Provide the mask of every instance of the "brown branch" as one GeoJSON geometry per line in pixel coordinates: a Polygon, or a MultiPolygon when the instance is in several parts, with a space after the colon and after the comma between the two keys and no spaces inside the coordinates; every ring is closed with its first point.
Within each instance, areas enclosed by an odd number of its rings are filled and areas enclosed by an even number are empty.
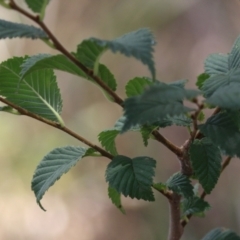
{"type": "Polygon", "coordinates": [[[94,149],[98,152],[103,156],[108,157],[106,158],[112,159],[113,157],[113,155],[112,155],[100,147],[90,142],[81,136],[72,131],[66,127],[60,125],[59,123],[51,121],[47,119],[43,118],[36,114],[30,112],[10,102],[4,98],[0,97],[0,101],[15,109],[21,114],[35,119],[49,125],[62,131],[65,132],[78,140],[82,142],[90,147],[94,149]]]}
{"type": "MultiPolygon", "coordinates": [[[[221,168],[221,175],[222,173],[226,168],[229,164],[232,159],[232,157],[228,156],[224,161],[221,168]]],[[[182,220],[181,223],[182,227],[184,228],[187,224],[192,216],[192,214],[190,214],[186,216],[186,219],[182,220]]],[[[204,190],[200,196],[201,199],[204,199],[206,196],[207,194],[204,190]]]]}
{"type": "Polygon", "coordinates": [[[110,88],[104,82],[104,81],[94,74],[93,70],[89,69],[76,58],[68,51],[63,46],[54,35],[40,18],[38,15],[33,15],[29,13],[17,5],[14,0],[10,0],[9,5],[12,9],[22,14],[36,23],[45,31],[49,38],[53,43],[56,49],[60,51],[62,53],[70,60],[78,66],[85,74],[91,78],[113,98],[116,103],[122,106],[123,102],[123,100],[110,88]]]}
{"type": "Polygon", "coordinates": [[[175,193],[173,193],[171,197],[172,198],[169,198],[170,217],[169,220],[169,233],[168,240],[179,240],[181,237],[183,233],[183,228],[181,224],[181,217],[180,204],[181,196],[175,193]]]}

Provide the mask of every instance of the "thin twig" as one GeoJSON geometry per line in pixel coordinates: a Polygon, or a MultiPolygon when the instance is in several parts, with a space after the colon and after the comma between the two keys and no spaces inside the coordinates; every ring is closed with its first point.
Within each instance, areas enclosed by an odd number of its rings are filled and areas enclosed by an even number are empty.
{"type": "MultiPolygon", "coordinates": [[[[221,175],[222,173],[226,168],[229,164],[232,159],[232,157],[228,156],[224,161],[221,168],[221,175]]],[[[182,220],[181,223],[182,227],[185,227],[189,221],[192,216],[192,214],[190,214],[186,216],[186,219],[182,220]]],[[[204,199],[206,197],[207,193],[204,191],[203,191],[200,196],[201,199],[204,199]]]]}
{"type": "Polygon", "coordinates": [[[54,35],[40,18],[38,15],[33,15],[29,13],[16,4],[14,0],[10,0],[9,5],[12,9],[22,14],[36,23],[42,28],[54,44],[55,48],[65,55],[68,59],[75,63],[85,74],[91,78],[109,94],[113,98],[116,103],[122,106],[123,102],[123,100],[110,88],[104,82],[104,81],[94,74],[93,70],[89,69],[76,58],[68,51],[64,48],[64,47],[54,35]]]}
{"type": "Polygon", "coordinates": [[[112,155],[100,147],[90,142],[81,136],[77,134],[71,130],[66,127],[60,125],[59,123],[51,121],[47,119],[43,118],[36,114],[30,112],[10,102],[4,98],[0,97],[0,101],[15,109],[21,114],[35,119],[49,125],[62,131],[67,133],[68,134],[92,148],[96,150],[98,152],[103,156],[108,157],[106,158],[112,159],[113,157],[113,155],[112,155]]]}

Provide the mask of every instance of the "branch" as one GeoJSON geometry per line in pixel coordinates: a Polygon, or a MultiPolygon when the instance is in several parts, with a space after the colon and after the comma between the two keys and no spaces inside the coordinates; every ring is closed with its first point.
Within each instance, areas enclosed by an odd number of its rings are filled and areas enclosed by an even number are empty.
{"type": "Polygon", "coordinates": [[[90,142],[84,138],[72,131],[66,127],[60,125],[59,123],[51,121],[47,119],[43,118],[36,114],[30,112],[10,102],[4,98],[0,97],[0,101],[15,109],[21,114],[35,119],[49,125],[62,131],[65,132],[80,141],[92,148],[96,150],[98,152],[103,156],[108,157],[106,158],[112,159],[113,157],[113,155],[112,155],[100,147],[90,142]]]}
{"type": "MultiPolygon", "coordinates": [[[[232,157],[228,156],[224,161],[222,165],[221,171],[221,175],[222,173],[226,168],[229,164],[232,159],[232,157]]],[[[186,219],[182,220],[181,223],[182,227],[184,228],[187,224],[192,216],[192,214],[188,214],[190,215],[187,215],[186,219]]],[[[206,196],[207,194],[204,190],[200,196],[201,199],[204,199],[206,196]]]]}
{"type": "Polygon", "coordinates": [[[181,219],[180,204],[181,196],[175,193],[173,193],[171,197],[172,198],[169,198],[170,217],[169,222],[170,220],[169,233],[168,240],[179,240],[181,237],[183,233],[183,227],[181,224],[181,219]]]}
{"type": "Polygon", "coordinates": [[[45,31],[49,38],[53,43],[55,48],[58,50],[74,63],[87,75],[91,78],[109,94],[113,98],[116,103],[122,106],[123,102],[123,100],[111,89],[104,83],[104,81],[94,74],[93,70],[89,69],[76,58],[68,51],[65,48],[48,28],[38,15],[36,16],[29,13],[17,5],[14,0],[10,0],[9,5],[12,9],[22,14],[36,23],[45,31]]]}

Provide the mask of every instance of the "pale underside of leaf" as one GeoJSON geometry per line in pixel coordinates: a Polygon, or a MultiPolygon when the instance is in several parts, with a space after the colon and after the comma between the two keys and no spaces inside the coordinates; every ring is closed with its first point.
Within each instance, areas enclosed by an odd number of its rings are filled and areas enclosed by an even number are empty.
{"type": "Polygon", "coordinates": [[[42,29],[32,26],[24,24],[16,23],[11,22],[0,19],[0,39],[11,38],[15,38],[17,37],[22,38],[22,37],[34,39],[44,39],[48,38],[48,36],[42,29]]]}
{"type": "Polygon", "coordinates": [[[32,180],[32,189],[34,192],[38,203],[43,210],[44,210],[40,202],[40,201],[45,193],[62,175],[70,170],[85,154],[88,149],[81,147],[73,147],[67,146],[69,147],[57,148],[55,149],[45,156],[37,167],[32,180]]]}

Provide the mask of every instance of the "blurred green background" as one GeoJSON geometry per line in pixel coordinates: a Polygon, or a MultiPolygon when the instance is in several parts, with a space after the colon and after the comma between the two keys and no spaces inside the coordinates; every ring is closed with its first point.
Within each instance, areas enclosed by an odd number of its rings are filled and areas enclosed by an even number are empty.
{"type": "MultiPolygon", "coordinates": [[[[45,195],[42,202],[48,212],[43,212],[36,203],[31,187],[31,178],[38,163],[48,152],[57,147],[69,145],[84,145],[63,133],[44,124],[23,116],[18,117],[5,113],[1,113],[0,124],[0,239],[7,240],[67,240],[165,240],[168,232],[168,202],[162,195],[155,193],[156,202],[152,203],[123,198],[123,202],[127,215],[123,215],[113,206],[108,198],[104,174],[109,160],[102,158],[86,158],[81,161],[67,174],[62,177],[45,195]]],[[[52,0],[46,12],[45,22],[70,52],[74,51],[77,44],[86,38],[93,37],[112,39],[125,33],[144,27],[149,27],[156,37],[155,57],[158,79],[167,82],[182,79],[189,79],[188,87],[195,87],[196,76],[203,72],[203,61],[210,53],[221,52],[229,52],[232,44],[240,32],[240,0],[206,0],[80,0],[62,1],[52,0]]],[[[111,128],[115,122],[122,114],[122,110],[115,104],[108,102],[97,87],[84,80],[62,72],[56,72],[64,101],[63,118],[67,126],[89,140],[97,144],[97,134],[104,129],[111,128]]],[[[222,226],[230,228],[240,234],[240,192],[239,188],[240,174],[240,160],[235,158],[220,178],[218,185],[207,199],[212,207],[205,218],[192,218],[185,230],[182,240],[199,240],[212,228],[222,226]]],[[[118,153],[133,157],[145,155],[155,158],[158,163],[155,181],[166,181],[169,176],[179,170],[179,164],[174,155],[163,147],[158,142],[150,141],[149,147],[145,148],[138,133],[128,133],[117,137],[118,153]]],[[[102,60],[114,74],[118,82],[118,94],[124,99],[124,85],[135,76],[149,76],[147,68],[132,58],[128,59],[120,54],[114,55],[109,52],[104,55],[102,60]]],[[[20,39],[0,41],[0,60],[3,61],[13,56],[32,55],[40,53],[57,53],[46,46],[43,42],[20,39]]],[[[170,127],[160,132],[176,144],[181,145],[188,136],[186,129],[179,127],[170,127]]],[[[29,20],[15,12],[0,8],[1,19],[30,24],[29,20]]],[[[24,7],[23,0],[15,1],[24,7]]]]}

